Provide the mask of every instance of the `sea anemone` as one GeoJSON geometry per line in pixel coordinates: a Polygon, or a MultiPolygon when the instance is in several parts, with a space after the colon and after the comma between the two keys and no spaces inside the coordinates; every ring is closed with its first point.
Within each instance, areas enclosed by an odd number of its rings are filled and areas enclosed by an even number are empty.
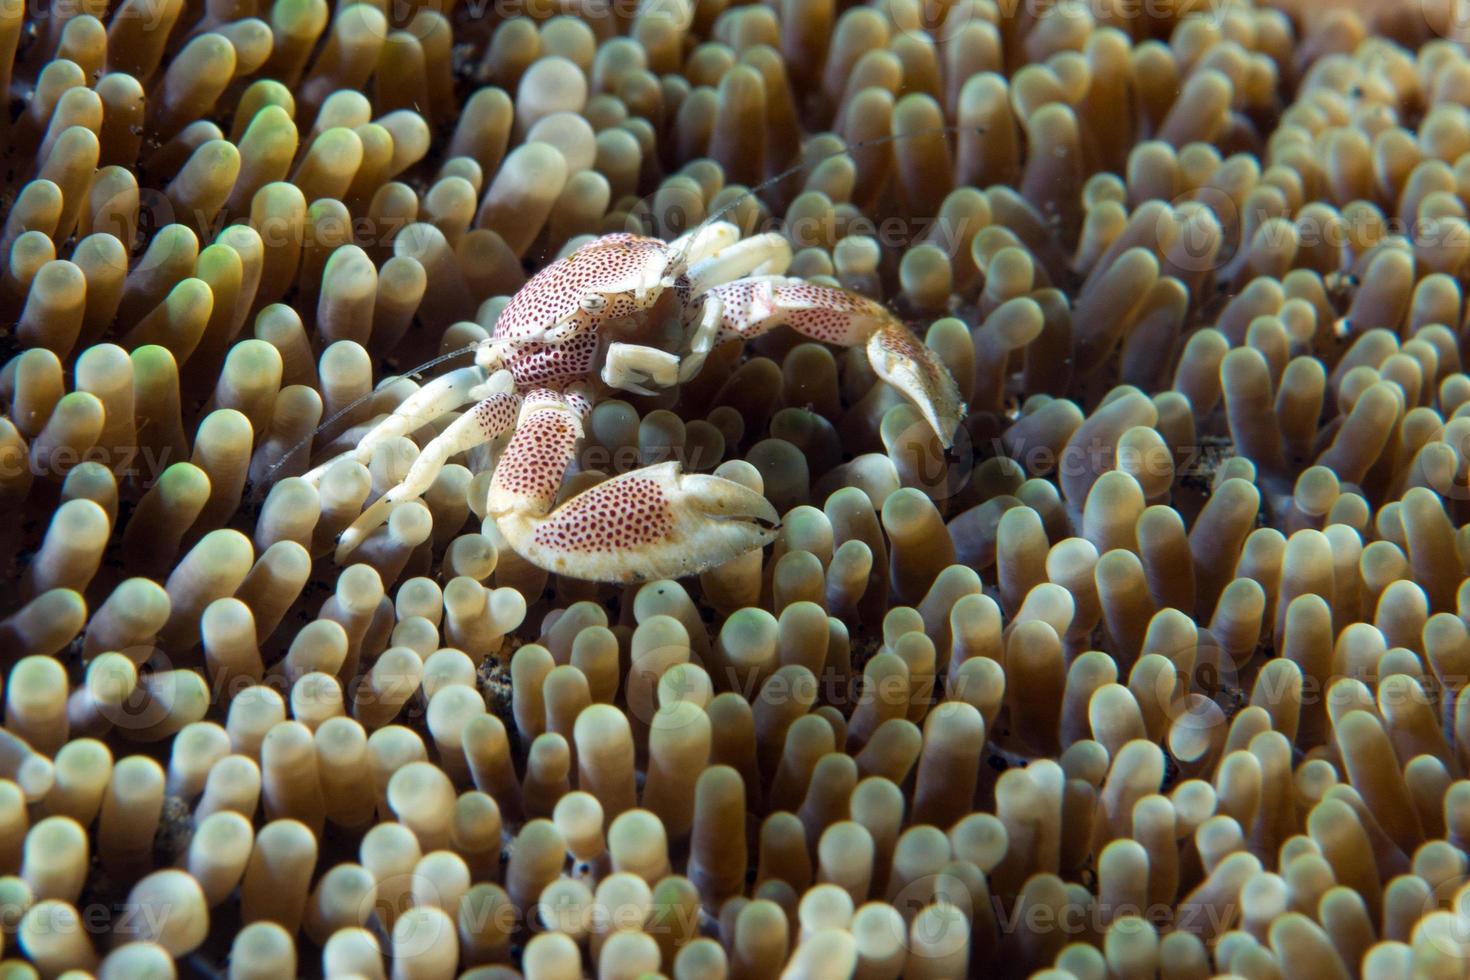
{"type": "MultiPolygon", "coordinates": [[[[792,0],[774,5],[648,0],[631,5],[122,3],[0,9],[4,368],[0,368],[0,659],[0,973],[17,977],[279,976],[613,978],[1461,976],[1470,971],[1470,565],[1463,281],[1470,258],[1470,57],[1447,5],[1114,4],[792,0]],[[759,495],[781,516],[765,547],[687,557],[694,575],[610,585],[547,569],[512,545],[488,503],[506,441],[435,457],[452,414],[375,429],[444,372],[466,367],[528,279],[603,235],[630,231],[669,240],[719,221],[785,241],[790,275],[879,304],[966,405],[952,439],[859,348],[785,330],[711,350],[699,371],[658,393],[616,392],[589,409],[559,502],[642,466],[671,465],[759,495]],[[339,564],[338,538],[429,461],[433,477],[339,564]]],[[[664,304],[647,313],[644,337],[670,325],[664,304]]]]}

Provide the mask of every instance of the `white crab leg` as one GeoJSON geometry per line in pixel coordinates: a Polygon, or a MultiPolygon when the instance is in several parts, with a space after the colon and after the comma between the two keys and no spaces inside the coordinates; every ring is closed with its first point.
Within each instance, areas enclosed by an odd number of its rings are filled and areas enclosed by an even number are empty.
{"type": "Polygon", "coordinates": [[[717,286],[761,272],[776,275],[784,273],[792,260],[792,250],[789,242],[784,236],[774,233],[765,233],[737,241],[697,261],[691,262],[687,274],[690,281],[692,295],[698,296],[717,286]]]}
{"type": "Polygon", "coordinates": [[[689,337],[688,350],[681,359],[678,370],[678,382],[683,383],[694,377],[702,367],[708,354],[714,348],[723,320],[723,304],[719,296],[713,293],[706,293],[694,300],[699,306],[698,318],[695,326],[689,337]]]}
{"type": "Polygon", "coordinates": [[[386,522],[395,506],[419,498],[427,491],[450,458],[488,442],[512,428],[515,424],[520,398],[513,393],[501,392],[485,398],[458,418],[424,447],[401,482],[386,492],[360,515],[340,536],[335,556],[340,565],[370,533],[386,522]]]}
{"type": "Polygon", "coordinates": [[[685,256],[686,265],[691,265],[739,241],[741,235],[739,227],[730,222],[718,221],[691,230],[667,243],[670,253],[685,256]]]}
{"type": "Polygon", "coordinates": [[[352,458],[365,464],[369,462],[377,446],[391,439],[408,434],[467,403],[510,391],[513,384],[509,371],[499,371],[487,377],[485,369],[477,366],[457,369],[437,378],[416,390],[363,436],[351,450],[330,459],[306,473],[303,478],[317,487],[328,469],[341,459],[352,458]]]}

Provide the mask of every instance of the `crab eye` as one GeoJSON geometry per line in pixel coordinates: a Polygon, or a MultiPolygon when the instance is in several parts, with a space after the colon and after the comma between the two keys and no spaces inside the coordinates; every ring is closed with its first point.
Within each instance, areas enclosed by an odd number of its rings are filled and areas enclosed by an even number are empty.
{"type": "Polygon", "coordinates": [[[607,302],[606,298],[598,294],[587,294],[581,298],[580,305],[583,310],[593,313],[600,312],[607,307],[607,302]]]}

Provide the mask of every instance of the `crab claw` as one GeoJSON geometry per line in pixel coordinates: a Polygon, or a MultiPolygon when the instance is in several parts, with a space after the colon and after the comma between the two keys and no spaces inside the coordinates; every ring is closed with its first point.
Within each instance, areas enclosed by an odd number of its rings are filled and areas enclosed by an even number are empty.
{"type": "Polygon", "coordinates": [[[914,404],[939,437],[944,448],[949,450],[965,413],[955,381],[933,350],[901,324],[895,322],[876,330],[866,342],[866,352],[870,363],[878,377],[894,387],[914,404]]]}
{"type": "Polygon", "coordinates": [[[773,541],[780,516],[763,495],[731,480],[707,475],[682,473],[676,461],[637,469],[610,479],[572,497],[544,517],[514,511],[497,518],[499,530],[517,552],[538,566],[557,573],[586,580],[623,583],[690,576],[773,541]]]}

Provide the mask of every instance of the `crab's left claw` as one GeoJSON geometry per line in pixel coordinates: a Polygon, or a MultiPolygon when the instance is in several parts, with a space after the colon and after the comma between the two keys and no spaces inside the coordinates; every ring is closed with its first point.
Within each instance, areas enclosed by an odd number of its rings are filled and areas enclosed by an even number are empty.
{"type": "Polygon", "coordinates": [[[956,383],[949,371],[934,351],[901,324],[894,322],[878,329],[868,338],[865,349],[870,363],[878,377],[893,386],[913,403],[938,435],[944,448],[949,450],[965,412],[956,383]]]}
{"type": "Polygon", "coordinates": [[[863,346],[876,374],[913,402],[948,450],[965,412],[955,381],[939,357],[879,303],[844,289],[776,275],[761,275],[710,288],[705,304],[718,301],[721,323],[716,342],[753,339],[782,324],[814,340],[848,347],[863,346]]]}
{"type": "Polygon", "coordinates": [[[496,517],[499,530],[518,553],[542,568],[575,578],[623,583],[690,576],[773,541],[780,516],[764,496],[740,484],[715,476],[682,473],[677,461],[637,469],[608,480],[573,496],[544,517],[517,510],[496,517]]]}

